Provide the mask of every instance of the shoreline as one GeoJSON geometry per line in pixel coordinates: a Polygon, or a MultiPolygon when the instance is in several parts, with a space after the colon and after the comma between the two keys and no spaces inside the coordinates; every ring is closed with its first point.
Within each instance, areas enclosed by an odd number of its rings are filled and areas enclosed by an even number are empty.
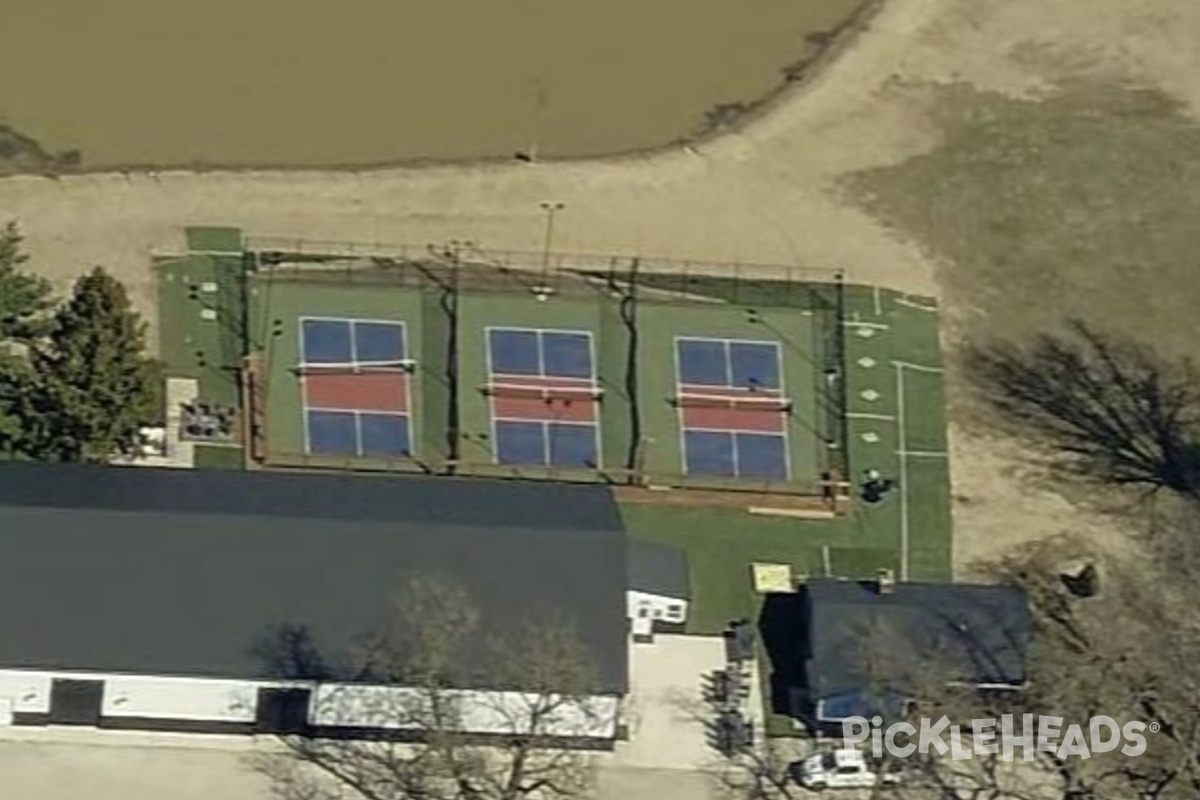
{"type": "MultiPolygon", "coordinates": [[[[765,120],[809,89],[870,25],[889,0],[865,0],[854,13],[847,17],[813,56],[780,68],[788,75],[770,91],[756,99],[736,104],[744,107],[732,121],[702,127],[695,133],[685,135],[665,143],[599,155],[550,157],[524,162],[514,155],[458,159],[414,158],[366,164],[288,165],[263,164],[243,166],[228,166],[201,164],[168,166],[133,164],[63,170],[0,172],[0,183],[31,178],[57,181],[102,176],[158,176],[203,175],[220,176],[317,175],[326,174],[357,175],[473,169],[484,171],[497,168],[531,168],[550,166],[644,163],[703,149],[722,139],[741,134],[765,120]]],[[[3,128],[18,137],[29,139],[16,128],[3,128]]]]}

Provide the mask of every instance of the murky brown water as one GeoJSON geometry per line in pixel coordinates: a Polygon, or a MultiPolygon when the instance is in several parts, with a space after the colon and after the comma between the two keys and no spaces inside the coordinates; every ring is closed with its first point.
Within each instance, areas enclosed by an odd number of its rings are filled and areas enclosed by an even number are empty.
{"type": "Polygon", "coordinates": [[[47,150],[81,149],[86,167],[138,164],[312,165],[363,164],[412,159],[508,155],[536,143],[541,156],[594,155],[662,144],[696,129],[714,105],[754,99],[781,81],[782,68],[815,51],[810,35],[835,28],[861,0],[324,0],[5,0],[3,45],[0,49],[0,120],[39,141],[47,150]]]}

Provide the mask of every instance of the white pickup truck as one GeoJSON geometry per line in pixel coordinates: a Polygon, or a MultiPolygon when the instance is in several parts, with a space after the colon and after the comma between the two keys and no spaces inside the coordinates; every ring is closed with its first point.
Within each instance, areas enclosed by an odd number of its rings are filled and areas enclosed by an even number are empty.
{"type": "Polygon", "coordinates": [[[792,764],[790,769],[793,779],[806,789],[814,790],[844,788],[871,788],[878,784],[893,785],[900,783],[900,775],[890,772],[877,774],[861,751],[845,748],[841,748],[817,754],[792,764]]]}

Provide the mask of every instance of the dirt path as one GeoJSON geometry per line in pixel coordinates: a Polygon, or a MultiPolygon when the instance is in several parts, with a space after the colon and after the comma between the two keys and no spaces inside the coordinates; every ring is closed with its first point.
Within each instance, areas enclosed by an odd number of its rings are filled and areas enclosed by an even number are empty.
{"type": "MultiPolygon", "coordinates": [[[[146,258],[152,248],[178,249],[183,224],[232,224],[255,234],[338,241],[427,243],[469,238],[487,249],[538,249],[544,225],[539,203],[550,199],[567,204],[556,223],[555,248],[563,251],[660,255],[682,258],[847,268],[853,280],[940,296],[950,264],[942,264],[841,197],[834,187],[840,175],[906,160],[936,144],[938,131],[921,84],[959,82],[1011,94],[1036,92],[1069,73],[1126,74],[1167,90],[1196,110],[1200,104],[1200,5],[1191,0],[1006,0],[889,0],[869,28],[839,59],[748,128],[693,149],[624,161],[399,170],[368,173],[166,173],[154,175],[93,175],[61,179],[19,178],[0,181],[0,216],[20,219],[36,264],[49,276],[64,282],[95,262],[105,264],[130,284],[145,311],[154,313],[146,258]]],[[[952,426],[955,493],[970,499],[956,508],[958,560],[963,564],[1021,539],[1100,522],[1071,517],[1053,494],[1030,493],[1020,480],[1020,452],[952,426]]]]}

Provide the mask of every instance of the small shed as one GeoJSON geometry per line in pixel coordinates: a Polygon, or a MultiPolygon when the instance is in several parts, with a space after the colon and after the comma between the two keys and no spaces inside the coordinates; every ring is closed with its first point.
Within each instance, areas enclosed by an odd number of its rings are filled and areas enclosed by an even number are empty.
{"type": "Polygon", "coordinates": [[[690,581],[686,554],[682,549],[641,541],[630,540],[627,546],[627,591],[628,613],[635,637],[646,637],[657,631],[682,631],[686,622],[691,598],[690,581]]]}

